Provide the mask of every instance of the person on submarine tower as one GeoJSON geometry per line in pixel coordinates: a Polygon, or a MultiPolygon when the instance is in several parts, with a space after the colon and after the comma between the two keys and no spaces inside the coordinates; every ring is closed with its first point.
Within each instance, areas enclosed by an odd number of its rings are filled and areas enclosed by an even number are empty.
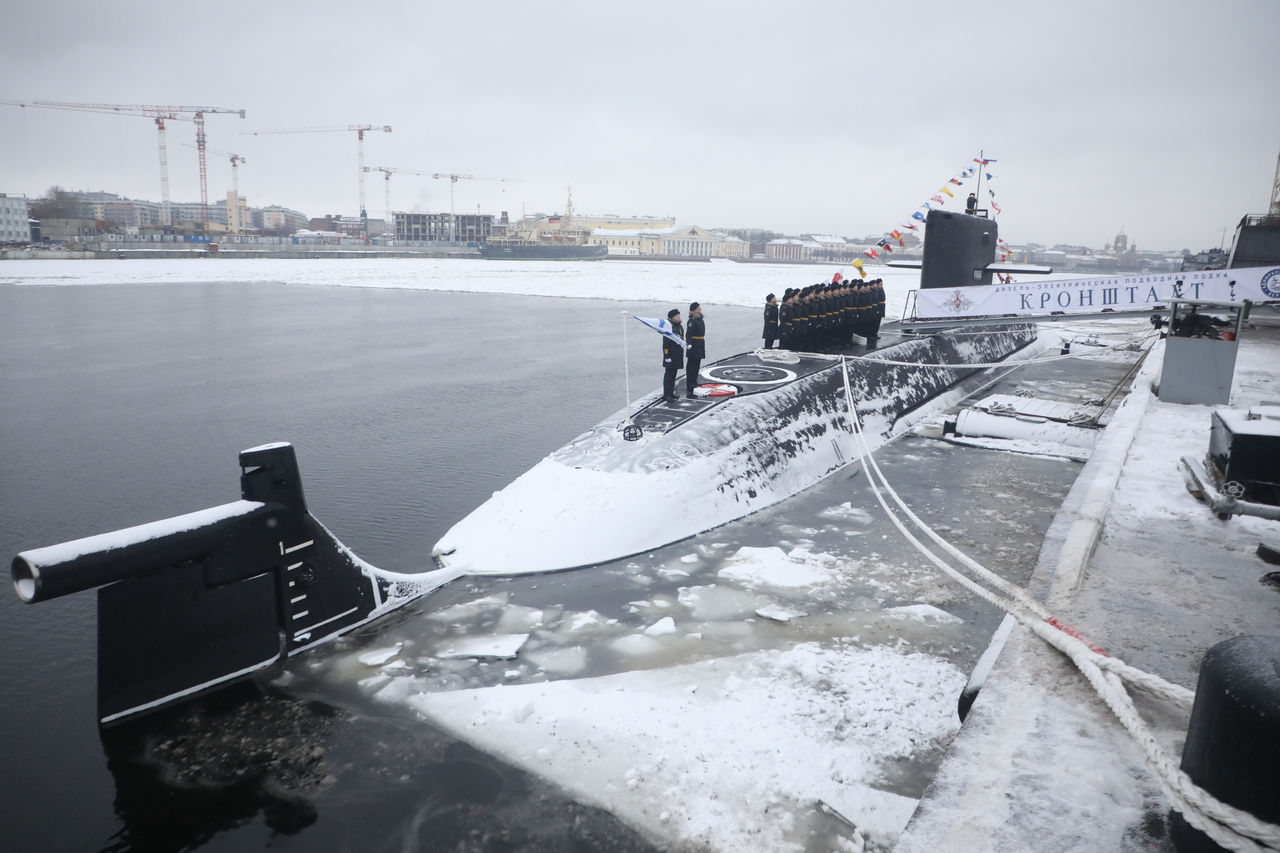
{"type": "MultiPolygon", "coordinates": [[[[677,373],[684,364],[684,350],[680,345],[664,336],[662,342],[662,348],[664,372],[663,385],[663,400],[668,403],[676,401],[675,390],[675,384],[677,373]]],[[[667,315],[667,319],[672,325],[673,334],[678,337],[684,338],[684,329],[681,322],[679,309],[672,308],[667,315]]]]}
{"type": "Polygon", "coordinates": [[[686,383],[686,391],[687,397],[692,398],[696,396],[694,392],[699,383],[700,366],[705,356],[705,325],[701,308],[699,302],[695,301],[690,304],[689,313],[690,318],[685,339],[689,345],[687,354],[686,383]]]}

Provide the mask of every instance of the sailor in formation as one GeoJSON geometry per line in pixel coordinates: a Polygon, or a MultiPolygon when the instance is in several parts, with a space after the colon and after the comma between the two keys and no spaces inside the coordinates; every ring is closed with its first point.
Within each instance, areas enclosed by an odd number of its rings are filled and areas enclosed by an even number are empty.
{"type": "Polygon", "coordinates": [[[764,348],[771,349],[779,339],[779,305],[775,294],[771,293],[766,296],[764,311],[764,326],[763,330],[764,348]]]}
{"type": "Polygon", "coordinates": [[[699,383],[700,366],[705,356],[705,324],[702,311],[699,302],[695,301],[689,305],[689,320],[686,341],[688,345],[688,362],[686,372],[686,393],[689,398],[694,398],[695,390],[699,383]]]}
{"type": "Polygon", "coordinates": [[[853,335],[864,336],[868,347],[876,346],[880,324],[885,312],[885,299],[882,279],[853,282],[838,279],[829,283],[822,283],[803,288],[787,290],[778,309],[778,331],[782,349],[824,352],[837,351],[851,344],[853,335]]]}
{"type": "MultiPolygon", "coordinates": [[[[684,350],[679,344],[671,340],[664,335],[662,339],[662,348],[664,372],[663,385],[663,400],[670,403],[676,401],[675,390],[675,384],[678,371],[684,366],[684,350]]],[[[667,319],[672,325],[673,334],[677,337],[684,338],[684,328],[681,321],[679,310],[672,308],[667,315],[667,319]]]]}

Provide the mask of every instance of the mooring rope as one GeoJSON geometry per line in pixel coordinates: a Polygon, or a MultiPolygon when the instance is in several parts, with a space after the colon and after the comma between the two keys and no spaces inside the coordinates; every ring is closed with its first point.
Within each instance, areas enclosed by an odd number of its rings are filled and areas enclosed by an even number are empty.
{"type": "MultiPolygon", "coordinates": [[[[933,363],[884,359],[878,358],[873,354],[846,357],[853,359],[871,361],[881,364],[910,367],[950,369],[986,369],[995,367],[1008,366],[1008,361],[984,363],[933,363]]],[[[1114,344],[1097,347],[1086,352],[1034,358],[1037,364],[1077,358],[1087,358],[1102,353],[1129,347],[1133,344],[1141,345],[1158,337],[1159,332],[1152,332],[1114,344]]]]}
{"type": "Polygon", "coordinates": [[[1074,630],[1058,621],[1025,591],[965,555],[915,515],[888,482],[874,459],[855,407],[846,359],[842,364],[847,409],[859,444],[862,465],[875,497],[895,527],[926,558],[961,586],[1010,614],[1047,643],[1068,657],[1115,715],[1137,746],[1174,808],[1194,827],[1223,847],[1241,853],[1280,851],[1280,828],[1221,801],[1194,784],[1157,741],[1136,710],[1121,678],[1188,709],[1194,700],[1194,692],[1126,664],[1087,644],[1074,630]],[[887,493],[915,526],[997,592],[955,568],[933,552],[910,531],[888,503],[887,493]]]}

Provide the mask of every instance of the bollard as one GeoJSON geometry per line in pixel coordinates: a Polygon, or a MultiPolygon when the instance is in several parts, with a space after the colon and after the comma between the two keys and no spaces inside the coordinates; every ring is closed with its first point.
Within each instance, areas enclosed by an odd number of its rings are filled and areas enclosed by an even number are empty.
{"type": "MultiPolygon", "coordinates": [[[[1280,636],[1257,636],[1241,635],[1211,647],[1202,661],[1196,693],[1180,767],[1199,786],[1218,799],[1270,823],[1280,822],[1280,636]]],[[[1215,853],[1224,849],[1187,823],[1179,813],[1170,812],[1171,836],[1179,853],[1215,853]]]]}

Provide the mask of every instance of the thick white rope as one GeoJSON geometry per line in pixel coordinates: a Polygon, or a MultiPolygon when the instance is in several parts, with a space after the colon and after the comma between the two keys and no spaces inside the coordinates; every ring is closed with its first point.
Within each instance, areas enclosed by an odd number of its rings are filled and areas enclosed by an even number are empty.
{"type": "MultiPolygon", "coordinates": [[[[901,361],[878,358],[873,354],[858,356],[848,356],[848,358],[870,361],[882,364],[911,367],[949,369],[972,368],[981,369],[1008,366],[1008,361],[987,363],[929,363],[909,361],[901,361]]],[[[1114,350],[1127,348],[1133,343],[1142,344],[1158,336],[1159,332],[1152,332],[1145,335],[1114,344],[1097,347],[1085,352],[1053,356],[1043,356],[1035,359],[1037,364],[1070,359],[1087,358],[1114,350]]]]}
{"type": "Polygon", "coordinates": [[[790,350],[758,348],[754,351],[754,355],[762,361],[776,362],[781,363],[794,364],[799,362],[801,357],[798,353],[790,350]]]}
{"type": "MultiPolygon", "coordinates": [[[[981,565],[946,540],[916,515],[900,496],[889,485],[873,455],[866,452],[867,446],[856,412],[852,408],[852,394],[847,382],[847,365],[845,369],[847,402],[854,413],[855,427],[863,453],[863,468],[869,467],[884,485],[885,491],[916,527],[922,531],[940,547],[985,582],[1007,597],[1008,601],[988,600],[1006,610],[1010,601],[1022,608],[1023,612],[1055,625],[1056,621],[1051,613],[1023,589],[981,565]]],[[[1098,666],[1115,672],[1138,686],[1189,709],[1194,701],[1194,693],[1186,688],[1130,666],[1119,660],[1089,650],[1098,666]]],[[[1081,642],[1081,646],[1088,649],[1087,645],[1081,642]]]]}
{"type": "MultiPolygon", "coordinates": [[[[860,355],[842,355],[774,349],[757,348],[754,353],[760,360],[796,364],[802,357],[833,361],[848,359],[871,361],[880,364],[920,368],[955,369],[985,369],[1010,366],[1008,361],[984,363],[931,363],[916,361],[902,361],[880,358],[875,353],[860,355]]],[[[1144,335],[1131,336],[1118,343],[1098,346],[1088,351],[1055,356],[1042,356],[1035,358],[1037,364],[1077,358],[1088,358],[1108,352],[1142,345],[1158,336],[1159,332],[1150,332],[1144,335]]],[[[956,332],[953,334],[1002,334],[998,332],[956,332]]]]}
{"type": "Polygon", "coordinates": [[[1264,853],[1268,850],[1280,851],[1280,827],[1265,823],[1248,813],[1221,802],[1194,784],[1163,749],[1142,720],[1118,676],[1188,708],[1195,697],[1192,692],[1097,652],[1050,615],[1047,610],[1025,592],[969,558],[941,537],[913,513],[891,487],[870,452],[853,400],[846,362],[842,363],[847,407],[860,447],[862,465],[875,497],[898,530],[926,558],[963,587],[1014,616],[1037,635],[1068,657],[1100,696],[1133,739],[1176,810],[1191,824],[1225,848],[1246,853],[1264,853]],[[885,498],[886,492],[919,529],[1004,595],[992,591],[940,559],[909,531],[885,498]]]}

